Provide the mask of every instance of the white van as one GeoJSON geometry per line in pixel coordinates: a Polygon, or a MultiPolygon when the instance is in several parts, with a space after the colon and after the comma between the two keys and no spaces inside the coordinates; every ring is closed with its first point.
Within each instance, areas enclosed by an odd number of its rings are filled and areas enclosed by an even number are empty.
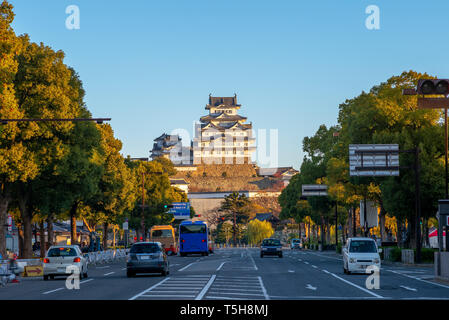
{"type": "Polygon", "coordinates": [[[343,257],[343,264],[344,273],[349,274],[352,272],[355,273],[370,273],[373,272],[366,269],[370,266],[376,266],[380,271],[381,265],[381,261],[379,253],[383,250],[378,248],[376,241],[370,238],[360,237],[355,238],[349,238],[346,243],[342,251],[343,257]]]}

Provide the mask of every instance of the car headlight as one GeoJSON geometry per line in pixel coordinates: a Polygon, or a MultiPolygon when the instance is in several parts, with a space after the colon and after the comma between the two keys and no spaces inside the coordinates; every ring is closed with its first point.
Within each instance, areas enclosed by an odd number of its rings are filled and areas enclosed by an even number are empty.
{"type": "Polygon", "coordinates": [[[376,264],[380,263],[380,260],[377,258],[372,261],[376,264]]]}
{"type": "Polygon", "coordinates": [[[277,251],[280,251],[282,249],[280,248],[276,248],[277,251]]]}
{"type": "Polygon", "coordinates": [[[352,258],[350,258],[349,261],[351,263],[355,263],[356,261],[356,259],[352,258]]]}
{"type": "Polygon", "coordinates": [[[267,250],[267,248],[262,248],[262,250],[267,250]]]}

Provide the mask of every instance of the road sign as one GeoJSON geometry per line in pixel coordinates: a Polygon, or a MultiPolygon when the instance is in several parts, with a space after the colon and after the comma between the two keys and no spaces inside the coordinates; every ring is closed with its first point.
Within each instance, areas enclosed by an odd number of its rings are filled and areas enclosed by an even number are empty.
{"type": "Polygon", "coordinates": [[[449,98],[418,98],[418,108],[421,109],[440,109],[449,108],[449,98]]]}
{"type": "Polygon", "coordinates": [[[173,214],[175,219],[182,220],[189,219],[190,217],[190,203],[188,202],[176,202],[171,204],[174,206],[167,212],[173,214]]]}
{"type": "Polygon", "coordinates": [[[326,196],[328,195],[327,190],[328,185],[320,185],[316,184],[318,185],[302,185],[302,196],[306,196],[304,197],[311,196],[326,196]]]}
{"type": "Polygon", "coordinates": [[[124,221],[122,228],[123,226],[123,230],[128,230],[128,221],[127,221],[125,223],[124,221]]]}
{"type": "MultiPolygon", "coordinates": [[[[367,216],[368,228],[378,227],[378,212],[379,210],[374,201],[366,201],[367,207],[366,214],[367,216]]],[[[364,202],[362,199],[360,202],[360,225],[363,226],[365,225],[364,212],[364,202]]]]}
{"type": "Polygon", "coordinates": [[[399,176],[399,144],[349,144],[349,154],[350,176],[399,176]]]}

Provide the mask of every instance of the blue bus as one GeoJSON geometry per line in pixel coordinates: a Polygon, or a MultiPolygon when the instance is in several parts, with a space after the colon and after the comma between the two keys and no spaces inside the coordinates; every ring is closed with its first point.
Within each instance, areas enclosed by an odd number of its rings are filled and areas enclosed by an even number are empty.
{"type": "Polygon", "coordinates": [[[207,255],[209,254],[208,239],[208,229],[207,224],[203,221],[198,221],[194,222],[190,221],[182,221],[179,227],[179,251],[181,256],[185,256],[188,254],[198,254],[207,255]]]}

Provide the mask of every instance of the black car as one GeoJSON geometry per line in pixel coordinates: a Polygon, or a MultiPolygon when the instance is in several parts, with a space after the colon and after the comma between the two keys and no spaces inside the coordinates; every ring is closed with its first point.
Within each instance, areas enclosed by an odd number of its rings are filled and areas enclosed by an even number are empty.
{"type": "Polygon", "coordinates": [[[282,249],[282,245],[280,241],[281,240],[269,238],[268,239],[264,239],[261,245],[260,256],[262,258],[266,255],[276,255],[280,257],[281,259],[283,256],[282,249]]]}
{"type": "Polygon", "coordinates": [[[157,242],[141,242],[133,244],[128,254],[127,263],[127,276],[132,277],[138,273],[160,273],[165,277],[169,272],[169,263],[164,249],[161,243],[157,242]]]}

